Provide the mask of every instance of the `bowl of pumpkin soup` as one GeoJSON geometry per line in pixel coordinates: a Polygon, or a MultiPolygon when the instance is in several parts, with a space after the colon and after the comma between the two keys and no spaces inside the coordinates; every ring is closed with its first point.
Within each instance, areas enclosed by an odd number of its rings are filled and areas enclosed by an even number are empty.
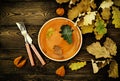
{"type": "Polygon", "coordinates": [[[82,35],[80,29],[76,26],[75,26],[74,22],[66,18],[62,17],[55,17],[57,18],[53,18],[49,20],[44,24],[43,25],[40,29],[38,36],[38,44],[41,51],[46,57],[54,61],[63,62],[61,61],[66,61],[72,58],[78,53],[81,48],[82,42],[82,35]]]}

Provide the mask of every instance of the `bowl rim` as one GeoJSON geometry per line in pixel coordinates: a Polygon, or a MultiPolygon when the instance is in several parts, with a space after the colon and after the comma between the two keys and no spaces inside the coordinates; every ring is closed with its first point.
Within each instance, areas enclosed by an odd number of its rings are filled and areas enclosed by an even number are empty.
{"type": "Polygon", "coordinates": [[[69,60],[76,56],[80,50],[82,46],[83,40],[82,34],[81,31],[78,26],[76,26],[79,32],[81,38],[80,42],[81,41],[79,46],[76,52],[70,57],[62,60],[58,60],[50,57],[46,54],[44,52],[42,49],[41,45],[40,44],[40,40],[39,42],[40,38],[40,34],[42,30],[45,26],[47,24],[52,21],[56,19],[64,19],[69,21],[74,24],[75,24],[73,21],[67,18],[63,17],[54,17],[56,18],[52,18],[45,22],[40,29],[38,35],[38,45],[40,49],[41,52],[48,58],[54,61],[61,62],[69,60]]]}

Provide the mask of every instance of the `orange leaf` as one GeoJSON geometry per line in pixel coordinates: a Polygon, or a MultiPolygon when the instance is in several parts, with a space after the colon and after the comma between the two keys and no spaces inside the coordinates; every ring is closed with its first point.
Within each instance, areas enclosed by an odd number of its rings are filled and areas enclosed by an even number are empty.
{"type": "Polygon", "coordinates": [[[64,66],[59,67],[56,71],[56,73],[58,76],[62,76],[62,78],[65,74],[65,70],[64,66]]]}
{"type": "Polygon", "coordinates": [[[26,63],[26,59],[23,60],[21,60],[22,59],[22,56],[20,56],[14,59],[14,65],[19,68],[23,67],[25,64],[26,63]],[[21,61],[20,60],[21,60],[21,61]]]}

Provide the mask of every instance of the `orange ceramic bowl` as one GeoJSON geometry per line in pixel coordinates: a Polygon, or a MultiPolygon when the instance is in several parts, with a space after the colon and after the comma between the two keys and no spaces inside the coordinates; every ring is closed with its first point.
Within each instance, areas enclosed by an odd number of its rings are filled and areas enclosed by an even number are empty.
{"type": "Polygon", "coordinates": [[[82,35],[80,30],[76,25],[75,27],[74,22],[66,18],[61,17],[57,17],[52,19],[51,19],[44,24],[41,28],[38,35],[38,44],[41,51],[46,57],[52,60],[62,62],[62,61],[66,61],[74,57],[79,51],[81,47],[82,43],[82,35]],[[60,34],[61,28],[62,25],[69,25],[73,31],[72,34],[72,43],[70,44],[65,40],[61,37],[61,32],[60,34]],[[58,46],[62,49],[60,49],[62,52],[62,59],[61,56],[55,53],[54,46],[58,46]]]}

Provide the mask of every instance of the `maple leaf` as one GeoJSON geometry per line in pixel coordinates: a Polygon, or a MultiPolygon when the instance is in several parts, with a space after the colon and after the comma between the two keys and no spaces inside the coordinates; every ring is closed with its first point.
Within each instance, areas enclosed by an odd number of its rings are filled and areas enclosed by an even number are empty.
{"type": "Polygon", "coordinates": [[[105,0],[107,1],[104,1],[101,3],[99,9],[101,6],[102,9],[106,8],[110,8],[113,4],[113,1],[109,0],[105,0]]]}
{"type": "Polygon", "coordinates": [[[112,14],[113,14],[112,19],[113,19],[112,24],[115,24],[115,28],[120,28],[120,15],[119,17],[120,13],[120,12],[118,8],[116,7],[112,7],[112,11],[113,9],[112,14]]]}
{"type": "Polygon", "coordinates": [[[82,62],[71,63],[69,66],[69,68],[72,70],[77,70],[85,66],[86,65],[86,61],[82,62]]]}
{"type": "Polygon", "coordinates": [[[87,12],[87,15],[85,15],[83,25],[87,25],[92,24],[92,20],[95,20],[96,12],[96,11],[92,12],[87,12]]]}

